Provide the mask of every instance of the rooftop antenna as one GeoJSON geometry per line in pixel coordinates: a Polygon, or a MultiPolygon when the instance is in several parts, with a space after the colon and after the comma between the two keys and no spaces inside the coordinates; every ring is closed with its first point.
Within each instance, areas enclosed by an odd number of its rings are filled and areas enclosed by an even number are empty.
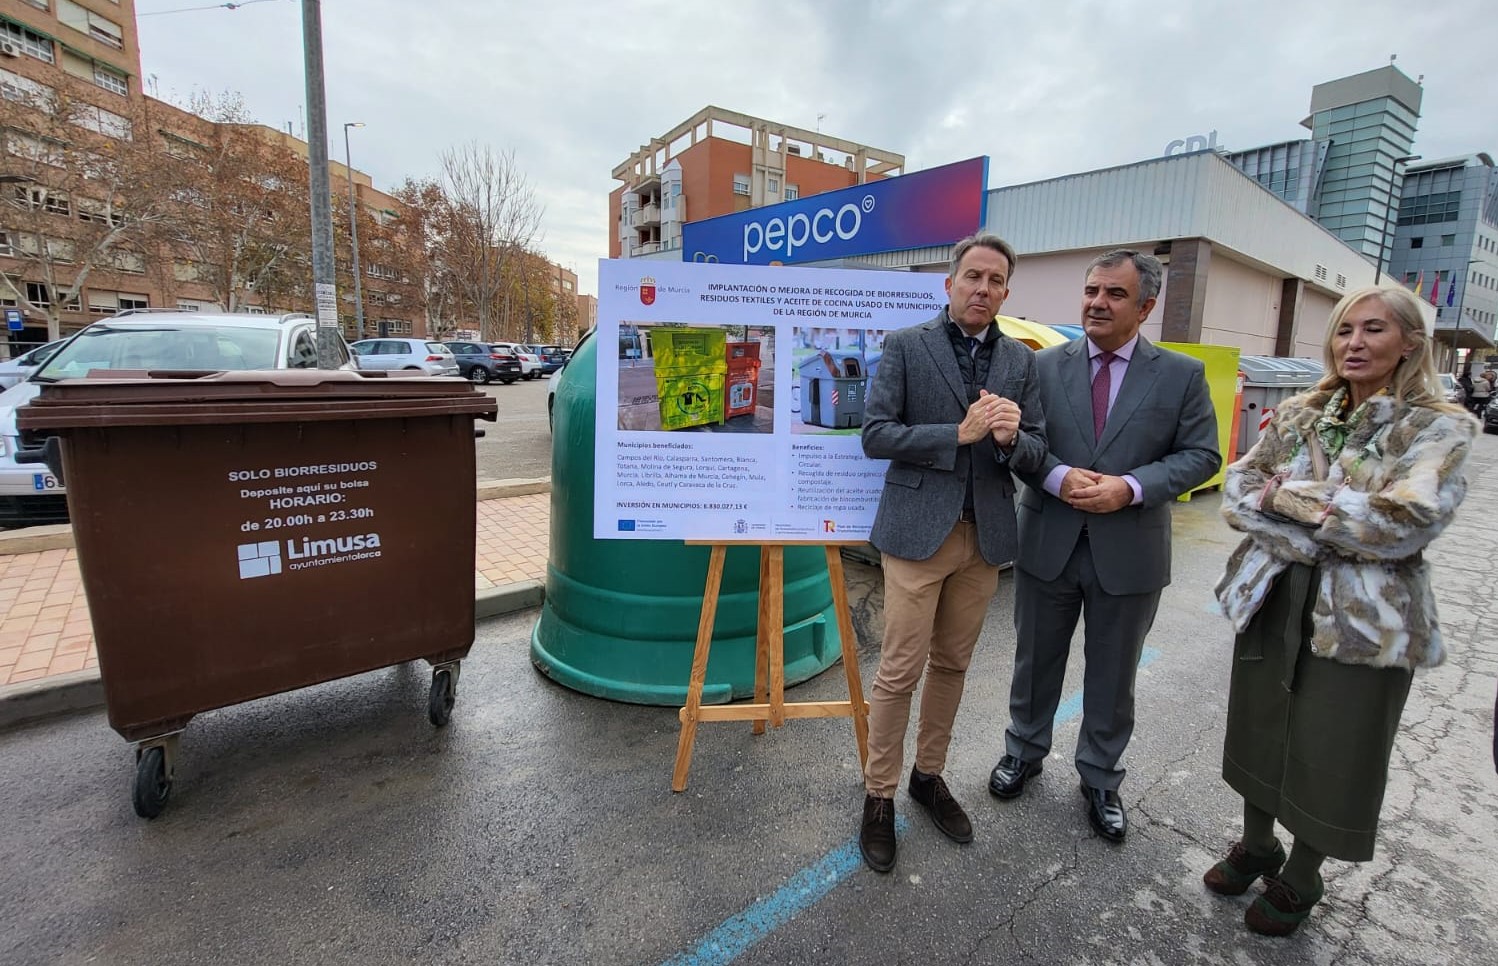
{"type": "Polygon", "coordinates": [[[1391,66],[1395,62],[1397,58],[1397,54],[1390,53],[1389,59],[1391,66]]]}
{"type": "Polygon", "coordinates": [[[823,113],[818,113],[816,121],[816,129],[817,133],[820,133],[820,125],[822,121],[826,115],[823,113]]]}

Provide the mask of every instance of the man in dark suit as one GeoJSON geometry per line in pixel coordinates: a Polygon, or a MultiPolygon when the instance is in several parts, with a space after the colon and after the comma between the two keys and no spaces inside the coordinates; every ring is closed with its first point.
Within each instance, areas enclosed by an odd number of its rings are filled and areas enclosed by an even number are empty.
{"type": "Polygon", "coordinates": [[[1017,797],[1048,755],[1071,642],[1081,612],[1085,611],[1083,717],[1075,757],[1091,826],[1105,839],[1121,843],[1127,830],[1126,814],[1118,792],[1126,771],[1118,764],[1134,728],[1134,674],[1163,589],[1170,581],[1171,541],[1170,502],[1210,478],[1220,467],[1215,416],[1200,360],[1154,346],[1138,332],[1154,305],[1161,281],[1161,263],[1149,255],[1121,249],[1096,258],[1086,273],[1082,310],[1086,338],[1040,351],[1036,357],[1049,451],[1039,472],[1023,472],[1015,582],[1017,643],[1005,753],[990,776],[990,791],[1001,799],[1017,797]]]}
{"type": "Polygon", "coordinates": [[[972,841],[972,825],[941,776],[966,670],[997,582],[998,564],[1012,560],[1016,551],[1013,471],[1039,471],[1046,452],[1043,419],[1038,401],[1033,351],[1001,333],[994,319],[1007,295],[1016,260],[1012,248],[996,236],[982,232],[957,244],[945,283],[950,304],[932,321],[888,335],[866,405],[862,442],[867,456],[890,461],[870,540],[882,552],[886,629],[870,704],[866,796],[859,842],[866,862],[878,872],[891,871],[896,857],[893,799],[901,778],[903,747],[913,692],[925,672],[915,760],[907,788],[944,834],[958,842],[972,841]]]}

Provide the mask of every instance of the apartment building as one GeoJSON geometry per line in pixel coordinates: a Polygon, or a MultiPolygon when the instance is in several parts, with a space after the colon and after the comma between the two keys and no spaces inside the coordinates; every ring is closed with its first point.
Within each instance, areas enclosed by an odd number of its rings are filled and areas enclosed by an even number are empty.
{"type": "Polygon", "coordinates": [[[576,332],[571,335],[570,341],[574,344],[586,333],[596,327],[598,303],[596,296],[583,294],[579,294],[577,298],[578,308],[577,315],[576,332]]]}
{"type": "MultiPolygon", "coordinates": [[[[51,188],[41,187],[35,177],[38,164],[61,165],[87,156],[85,134],[66,149],[0,122],[0,190],[11,204],[0,208],[0,270],[15,282],[24,300],[0,285],[0,310],[7,320],[7,339],[13,352],[125,308],[167,306],[189,310],[282,311],[305,300],[295,293],[270,289],[246,290],[224,299],[224,285],[207,284],[209,266],[178,249],[145,245],[138,251],[118,251],[102,264],[89,263],[86,287],[59,308],[50,303],[50,291],[70,290],[78,273],[70,268],[69,249],[87,247],[87,223],[117,217],[99,198],[89,198],[87,177],[54,177],[51,188]],[[36,311],[39,306],[55,317],[55,325],[36,311]]],[[[164,162],[192,165],[213,142],[220,126],[143,93],[134,0],[0,0],[0,110],[13,119],[44,105],[66,103],[66,122],[91,131],[97,140],[138,147],[147,139],[158,139],[164,162]]],[[[425,334],[424,314],[412,293],[421,283],[381,260],[381,227],[397,219],[399,202],[375,188],[366,173],[352,172],[361,212],[361,231],[371,226],[361,259],[367,331],[373,334],[425,334]]],[[[340,220],[337,259],[348,335],[353,336],[354,306],[346,213],[340,220]]],[[[306,159],[306,143],[267,126],[241,126],[272,147],[306,159]]],[[[341,164],[329,163],[335,187],[346,184],[349,172],[341,164]]]]}
{"type": "Polygon", "coordinates": [[[611,176],[622,184],[611,192],[609,202],[610,258],[633,257],[681,249],[682,224],[843,188],[902,173],[906,159],[900,154],[788,125],[708,106],[661,136],[652,139],[615,167],[611,176]]]}

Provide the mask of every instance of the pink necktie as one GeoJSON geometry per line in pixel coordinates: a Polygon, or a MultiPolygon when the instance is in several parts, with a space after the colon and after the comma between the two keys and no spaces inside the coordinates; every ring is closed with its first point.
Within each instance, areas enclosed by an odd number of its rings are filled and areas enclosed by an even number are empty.
{"type": "Polygon", "coordinates": [[[1111,382],[1111,363],[1115,357],[1114,353],[1105,350],[1098,355],[1100,366],[1092,382],[1091,389],[1095,439],[1101,439],[1107,419],[1111,382]]]}

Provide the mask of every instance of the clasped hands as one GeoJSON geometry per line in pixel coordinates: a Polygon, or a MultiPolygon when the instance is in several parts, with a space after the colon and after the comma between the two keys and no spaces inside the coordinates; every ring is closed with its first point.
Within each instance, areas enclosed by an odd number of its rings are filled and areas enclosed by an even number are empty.
{"type": "Polygon", "coordinates": [[[1019,430],[1021,413],[1020,407],[1012,400],[981,390],[979,398],[969,406],[965,417],[958,427],[958,442],[964,445],[975,443],[990,434],[998,446],[1007,448],[1013,444],[1019,430]]]}
{"type": "Polygon", "coordinates": [[[1060,498],[1074,508],[1091,513],[1109,513],[1123,508],[1133,501],[1134,493],[1128,482],[1121,477],[1101,474],[1091,470],[1072,466],[1063,478],[1060,487],[1060,498]]]}

